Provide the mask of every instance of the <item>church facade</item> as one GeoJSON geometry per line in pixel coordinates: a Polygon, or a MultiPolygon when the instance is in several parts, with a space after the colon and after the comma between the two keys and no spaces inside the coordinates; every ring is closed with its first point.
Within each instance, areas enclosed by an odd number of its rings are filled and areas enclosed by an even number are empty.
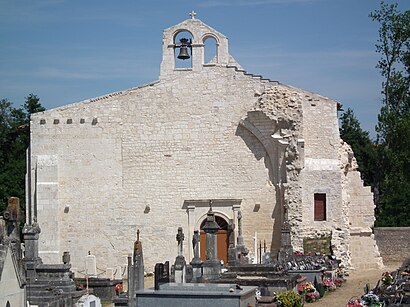
{"type": "Polygon", "coordinates": [[[123,270],[139,229],[144,248],[146,270],[151,271],[155,263],[173,259],[177,254],[176,233],[179,226],[185,233],[184,252],[188,262],[192,257],[192,237],[194,230],[200,230],[211,204],[221,229],[220,258],[224,259],[227,232],[232,231],[237,235],[237,218],[241,216],[245,244],[255,258],[255,242],[266,242],[273,256],[280,248],[282,226],[285,220],[290,224],[293,251],[304,251],[309,240],[329,238],[329,249],[349,267],[368,267],[382,265],[371,229],[374,219],[372,194],[369,187],[363,187],[352,151],[340,138],[338,129],[337,102],[326,97],[248,73],[229,54],[227,37],[193,17],[165,30],[163,34],[163,57],[158,81],[145,85],[34,114],[31,119],[30,179],[29,184],[32,203],[26,214],[36,217],[41,228],[39,254],[45,263],[58,263],[64,251],[70,251],[74,271],[86,274],[84,260],[89,251],[97,257],[97,266],[102,272],[123,270]],[[214,49],[209,58],[207,47],[210,42],[214,49]]]}

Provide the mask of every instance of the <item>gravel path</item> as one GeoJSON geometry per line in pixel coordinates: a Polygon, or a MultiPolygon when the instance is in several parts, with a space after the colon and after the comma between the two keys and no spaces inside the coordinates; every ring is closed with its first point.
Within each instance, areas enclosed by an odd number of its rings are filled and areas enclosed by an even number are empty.
{"type": "Polygon", "coordinates": [[[377,270],[357,271],[352,272],[348,278],[347,276],[347,282],[340,288],[333,292],[327,293],[323,298],[316,302],[309,304],[305,304],[305,306],[320,307],[345,307],[349,299],[354,296],[359,297],[364,293],[364,288],[367,283],[369,283],[371,288],[373,288],[381,277],[383,272],[389,271],[393,271],[398,268],[401,264],[388,264],[385,268],[377,270]]]}

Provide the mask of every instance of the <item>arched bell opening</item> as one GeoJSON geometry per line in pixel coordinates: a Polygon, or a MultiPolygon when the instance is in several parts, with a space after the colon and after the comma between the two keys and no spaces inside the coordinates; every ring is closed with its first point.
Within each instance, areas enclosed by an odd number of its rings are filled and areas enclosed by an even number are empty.
{"type": "MultiPolygon", "coordinates": [[[[229,234],[228,229],[228,223],[222,216],[215,215],[215,221],[219,226],[220,228],[216,234],[217,238],[217,255],[218,259],[223,261],[226,264],[228,261],[229,234]]],[[[206,216],[200,226],[200,257],[202,261],[206,261],[206,233],[202,230],[206,222],[206,216]]]]}
{"type": "Polygon", "coordinates": [[[218,47],[217,40],[212,36],[208,36],[203,39],[204,48],[204,60],[203,64],[214,64],[218,63],[218,47]]]}
{"type": "Polygon", "coordinates": [[[174,37],[174,52],[175,68],[177,69],[192,68],[192,42],[193,38],[191,33],[188,31],[179,31],[174,37]]]}

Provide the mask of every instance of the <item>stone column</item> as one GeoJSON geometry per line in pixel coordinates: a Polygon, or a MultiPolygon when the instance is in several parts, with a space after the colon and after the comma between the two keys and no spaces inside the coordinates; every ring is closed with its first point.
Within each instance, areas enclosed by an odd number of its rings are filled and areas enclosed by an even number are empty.
{"type": "Polygon", "coordinates": [[[280,249],[278,255],[278,259],[280,262],[284,262],[293,257],[293,248],[291,242],[291,229],[288,217],[288,212],[289,208],[286,204],[284,197],[285,189],[286,187],[283,185],[281,185],[279,190],[281,194],[281,203],[280,203],[282,211],[282,216],[283,222],[282,220],[281,234],[280,249]]]}
{"type": "Polygon", "coordinates": [[[33,218],[34,222],[30,225],[25,224],[25,225],[22,231],[25,244],[25,252],[23,262],[26,272],[28,278],[35,278],[35,269],[37,265],[42,263],[41,259],[38,255],[38,241],[41,230],[39,226],[35,217],[33,218]]]}
{"type": "Polygon", "coordinates": [[[241,211],[238,211],[237,222],[238,220],[238,230],[237,245],[240,246],[244,246],[244,242],[242,234],[242,216],[241,211]]]}
{"type": "Polygon", "coordinates": [[[237,261],[236,249],[235,244],[235,235],[234,231],[235,229],[235,225],[234,220],[230,219],[228,226],[228,241],[229,245],[228,252],[228,264],[229,266],[233,266],[236,265],[237,261]]]}
{"type": "Polygon", "coordinates": [[[240,263],[246,263],[247,261],[246,257],[249,252],[247,248],[245,247],[244,240],[242,234],[242,215],[241,211],[238,211],[238,217],[237,221],[238,225],[238,233],[236,251],[237,255],[237,259],[239,262],[240,263]]]}
{"type": "MultiPolygon", "coordinates": [[[[241,205],[234,205],[232,206],[233,214],[232,218],[234,222],[235,223],[236,223],[238,218],[238,214],[241,207],[239,206],[241,205]]],[[[239,228],[235,227],[234,232],[234,238],[235,242],[236,242],[238,235],[238,229],[239,228]]]]}
{"type": "MultiPolygon", "coordinates": [[[[188,220],[188,238],[190,238],[192,237],[194,233],[195,223],[195,215],[194,209],[195,211],[195,206],[191,205],[190,204],[187,208],[188,220]]],[[[191,246],[191,243],[188,239],[188,259],[193,259],[191,258],[195,256],[192,255],[192,250],[193,246],[191,246]]]]}
{"type": "Polygon", "coordinates": [[[201,71],[203,66],[204,58],[204,44],[197,44],[193,43],[192,46],[192,70],[195,71],[201,71]]]}

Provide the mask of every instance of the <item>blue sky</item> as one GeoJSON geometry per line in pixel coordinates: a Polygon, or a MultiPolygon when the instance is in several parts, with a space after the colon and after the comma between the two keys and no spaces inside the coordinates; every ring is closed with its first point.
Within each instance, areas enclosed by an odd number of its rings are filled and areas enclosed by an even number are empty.
{"type": "MultiPolygon", "coordinates": [[[[373,135],[380,104],[381,79],[375,66],[379,58],[375,51],[374,45],[378,37],[378,25],[367,16],[380,6],[378,0],[255,0],[167,1],[123,0],[119,1],[91,0],[0,0],[0,98],[6,98],[18,106],[24,102],[24,97],[31,93],[38,95],[46,108],[52,108],[148,83],[158,79],[161,59],[162,30],[189,18],[188,13],[194,9],[197,13],[197,18],[229,37],[230,54],[249,72],[324,95],[341,102],[345,108],[353,108],[363,127],[373,135]]],[[[401,0],[398,5],[401,10],[410,10],[410,1],[401,0]]]]}

